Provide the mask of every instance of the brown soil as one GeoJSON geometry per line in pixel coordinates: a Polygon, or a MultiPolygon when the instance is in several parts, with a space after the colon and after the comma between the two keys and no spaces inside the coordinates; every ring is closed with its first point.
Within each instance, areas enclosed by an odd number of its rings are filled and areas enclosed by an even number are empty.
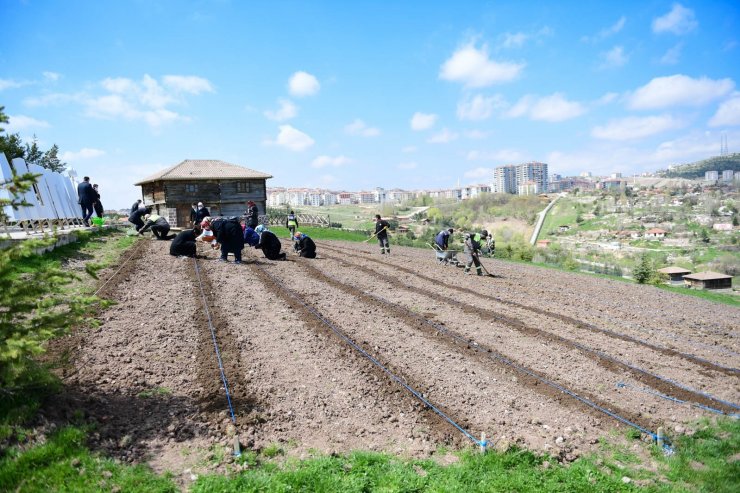
{"type": "Polygon", "coordinates": [[[420,400],[419,396],[476,438],[484,431],[498,448],[515,443],[569,460],[592,448],[599,437],[628,428],[610,412],[649,430],[681,428],[708,412],[639,391],[643,389],[733,413],[739,397],[740,310],[645,287],[484,258],[485,266],[495,277],[464,276],[462,269],[439,265],[431,251],[394,247],[392,255],[381,256],[374,245],[319,241],[317,260],[290,257],[284,262],[269,261],[258,251],[246,249],[244,265],[217,262],[217,252],[201,250],[207,258],[196,261],[168,255],[169,242],[149,241],[100,292],[117,302],[101,314],[99,329],[79,331],[67,339],[74,357],[64,376],[66,389],[45,411],[46,419],[69,419],[78,408],[97,425],[92,444],[124,460],[148,462],[159,470],[206,469],[192,451],[231,445],[234,430],[245,447],[260,449],[277,442],[295,456],[369,449],[413,456],[429,456],[443,445],[454,448],[474,443],[420,400]],[[210,327],[214,330],[231,394],[236,426],[232,425],[210,327]]]}

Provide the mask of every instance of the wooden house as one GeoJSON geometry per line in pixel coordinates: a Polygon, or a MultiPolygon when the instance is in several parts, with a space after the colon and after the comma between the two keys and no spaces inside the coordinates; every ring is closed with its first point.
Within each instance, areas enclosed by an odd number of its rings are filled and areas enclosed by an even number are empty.
{"type": "Polygon", "coordinates": [[[683,278],[685,283],[692,288],[701,289],[732,289],[732,276],[714,272],[702,272],[700,273],[685,275],[683,278]]]}
{"type": "Polygon", "coordinates": [[[152,207],[156,213],[165,217],[173,227],[185,227],[189,225],[191,207],[193,203],[203,202],[213,216],[241,216],[247,208],[246,204],[247,200],[254,200],[261,216],[266,213],[266,180],[273,177],[268,174],[218,160],[184,160],[183,162],[156,173],[134,184],[142,187],[142,196],[145,204],[152,207]]]}
{"type": "Polygon", "coordinates": [[[674,266],[670,266],[664,268],[658,269],[658,272],[667,276],[670,284],[676,285],[677,284],[684,284],[684,276],[691,274],[690,270],[683,268],[674,266]]]}

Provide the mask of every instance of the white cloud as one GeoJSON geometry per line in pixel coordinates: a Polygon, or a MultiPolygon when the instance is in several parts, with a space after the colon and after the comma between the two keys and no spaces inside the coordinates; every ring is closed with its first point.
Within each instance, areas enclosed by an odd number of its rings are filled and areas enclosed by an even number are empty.
{"type": "Polygon", "coordinates": [[[277,110],[267,110],[263,113],[267,118],[276,121],[282,122],[293,118],[297,115],[298,111],[298,107],[289,100],[280,98],[278,102],[280,106],[277,110]]]}
{"type": "Polygon", "coordinates": [[[0,79],[0,91],[8,89],[11,89],[21,87],[25,84],[11,79],[0,79]]]}
{"type": "Polygon", "coordinates": [[[714,80],[704,77],[697,79],[678,74],[670,76],[654,78],[647,84],[637,89],[628,99],[628,104],[631,109],[652,109],[683,105],[688,106],[701,106],[730,93],[734,88],[734,82],[729,78],[714,80]]]}
{"type": "Polygon", "coordinates": [[[449,130],[445,127],[442,131],[434,135],[427,140],[428,143],[436,143],[445,144],[457,140],[458,134],[449,130]]]}
{"type": "Polygon", "coordinates": [[[348,164],[352,162],[352,160],[342,155],[334,157],[323,155],[319,156],[312,161],[311,166],[315,168],[322,168],[328,166],[337,167],[342,166],[348,164]]]}
{"type": "Polygon", "coordinates": [[[660,58],[660,63],[667,65],[673,65],[677,64],[680,60],[681,53],[683,48],[683,44],[684,43],[680,42],[675,45],[666,51],[666,53],[660,58]]]}
{"type": "Polygon", "coordinates": [[[289,78],[288,88],[291,95],[298,97],[310,96],[316,94],[320,89],[320,84],[316,77],[304,71],[297,71],[289,78]]]}
{"type": "Polygon", "coordinates": [[[623,28],[626,23],[626,17],[622,16],[612,25],[602,30],[598,33],[592,37],[586,36],[582,37],[582,41],[587,42],[596,42],[600,41],[620,32],[623,28]]]}
{"type": "Polygon", "coordinates": [[[467,120],[478,121],[488,119],[493,113],[494,109],[503,107],[505,104],[500,95],[485,97],[481,95],[475,95],[472,99],[469,97],[457,104],[457,117],[461,120],[467,120]]]}
{"type": "Polygon", "coordinates": [[[205,92],[213,92],[214,90],[212,84],[207,79],[195,76],[168,75],[163,77],[163,84],[168,87],[176,91],[196,95],[205,92]]]}
{"type": "Polygon", "coordinates": [[[91,159],[105,155],[105,151],[97,149],[91,148],[83,148],[77,152],[67,151],[63,153],[60,158],[62,161],[69,162],[73,163],[80,160],[91,159]]]}
{"type": "Polygon", "coordinates": [[[428,114],[417,112],[412,116],[410,123],[411,128],[416,131],[425,130],[431,128],[436,122],[439,117],[435,114],[428,114]]]}
{"type": "Polygon", "coordinates": [[[679,4],[674,3],[670,12],[661,17],[655,18],[652,23],[652,28],[653,32],[658,33],[669,32],[678,35],[685,34],[692,31],[698,26],[698,22],[696,21],[694,11],[679,4]]]}
{"type": "Polygon", "coordinates": [[[485,87],[493,84],[510,81],[517,78],[525,66],[525,63],[501,62],[492,61],[489,57],[487,46],[482,46],[480,50],[471,44],[458,49],[441,67],[439,76],[441,79],[464,83],[468,87],[485,87]]]}
{"type": "Polygon", "coordinates": [[[463,173],[464,178],[473,179],[482,179],[480,178],[488,179],[492,179],[494,170],[491,168],[479,167],[467,171],[463,173]]]}
{"type": "Polygon", "coordinates": [[[719,126],[740,126],[740,93],[734,93],[732,98],[721,103],[717,111],[709,121],[709,125],[714,127],[719,126]]]}
{"type": "Polygon", "coordinates": [[[560,122],[580,116],[586,111],[584,105],[578,102],[568,101],[561,93],[554,93],[554,94],[540,98],[533,95],[525,95],[513,106],[507,111],[506,115],[510,117],[516,117],[527,116],[533,120],[553,122],[560,122]]]}
{"type": "Polygon", "coordinates": [[[491,132],[483,131],[475,129],[471,130],[468,130],[464,132],[464,136],[469,139],[482,139],[486,138],[491,135],[491,132]]]}
{"type": "Polygon", "coordinates": [[[636,117],[629,117],[620,119],[612,120],[603,126],[597,126],[592,129],[591,135],[596,138],[608,140],[619,141],[639,139],[660,133],[665,131],[679,128],[683,126],[683,123],[669,115],[662,115],[660,116],[636,117]]]}
{"type": "Polygon", "coordinates": [[[511,149],[504,149],[493,152],[471,151],[467,153],[466,159],[470,161],[487,161],[509,163],[525,160],[525,155],[519,151],[511,149]]]}
{"type": "Polygon", "coordinates": [[[604,105],[609,104],[615,101],[619,97],[619,93],[609,92],[600,97],[596,102],[597,105],[604,105]]]}
{"type": "Polygon", "coordinates": [[[412,153],[417,151],[417,147],[415,146],[406,146],[402,148],[402,152],[405,153],[412,153]]]}
{"type": "Polygon", "coordinates": [[[616,46],[609,51],[601,54],[602,60],[603,60],[599,68],[607,69],[612,68],[618,68],[624,66],[628,62],[629,58],[625,53],[622,46],[616,46]]]}
{"type": "Polygon", "coordinates": [[[344,130],[347,134],[351,135],[367,137],[374,137],[380,135],[380,130],[374,127],[370,127],[365,124],[365,122],[360,119],[355,119],[353,122],[345,126],[344,130]]]}
{"type": "Polygon", "coordinates": [[[504,48],[518,48],[522,46],[529,37],[527,34],[520,32],[516,33],[506,33],[503,35],[504,39],[502,44],[504,48]]]}
{"type": "Polygon", "coordinates": [[[46,71],[42,72],[43,77],[48,81],[53,82],[54,82],[58,81],[61,77],[62,76],[58,73],[49,71],[46,71]]]}
{"type": "Polygon", "coordinates": [[[9,121],[6,127],[7,133],[14,133],[22,130],[36,128],[47,128],[50,126],[48,122],[23,115],[8,115],[8,119],[9,121]]]}
{"type": "Polygon", "coordinates": [[[311,147],[315,142],[311,137],[297,129],[289,125],[281,125],[279,128],[279,133],[275,141],[267,141],[266,143],[268,144],[281,146],[296,152],[303,151],[311,147]]]}
{"type": "Polygon", "coordinates": [[[403,162],[398,164],[398,169],[403,170],[409,170],[416,169],[419,165],[415,162],[403,162]]]}

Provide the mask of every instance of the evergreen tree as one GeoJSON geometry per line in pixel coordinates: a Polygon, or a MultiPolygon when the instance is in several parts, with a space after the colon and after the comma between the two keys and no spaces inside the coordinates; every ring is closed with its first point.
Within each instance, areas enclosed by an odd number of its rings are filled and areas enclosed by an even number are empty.
{"type": "Polygon", "coordinates": [[[46,151],[38,164],[42,167],[60,173],[64,171],[67,167],[66,163],[61,161],[58,157],[58,147],[55,143],[48,151],[46,151]]]}
{"type": "Polygon", "coordinates": [[[643,284],[648,282],[655,276],[655,272],[649,257],[647,253],[643,253],[641,257],[638,265],[634,268],[633,273],[633,277],[638,283],[643,284]]]}

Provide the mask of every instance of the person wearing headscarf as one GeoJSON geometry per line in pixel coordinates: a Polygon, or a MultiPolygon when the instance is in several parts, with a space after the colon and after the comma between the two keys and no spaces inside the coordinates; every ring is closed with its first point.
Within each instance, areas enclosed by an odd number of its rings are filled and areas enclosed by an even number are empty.
{"type": "Polygon", "coordinates": [[[171,244],[170,249],[170,254],[174,256],[181,256],[196,257],[196,242],[197,238],[201,233],[199,226],[197,226],[191,229],[186,229],[177,234],[171,244]]]}
{"type": "Polygon", "coordinates": [[[296,232],[294,236],[294,242],[295,240],[294,248],[296,252],[298,252],[300,257],[309,258],[316,258],[316,246],[313,240],[307,235],[300,232],[296,232]]]}
{"type": "Polygon", "coordinates": [[[221,252],[220,261],[228,262],[228,254],[232,253],[235,259],[235,263],[240,264],[242,261],[242,250],[244,246],[244,242],[243,231],[238,220],[230,218],[214,218],[206,217],[201,223],[201,228],[211,230],[216,241],[221,247],[221,252]]]}
{"type": "Polygon", "coordinates": [[[259,222],[259,215],[257,206],[254,201],[250,200],[247,203],[248,208],[245,212],[246,218],[246,226],[251,228],[256,229],[259,222]]]}
{"type": "Polygon", "coordinates": [[[195,223],[200,224],[205,218],[210,216],[210,213],[208,209],[202,202],[198,202],[196,207],[195,214],[195,223]]]}
{"type": "Polygon", "coordinates": [[[259,241],[255,248],[262,250],[265,257],[271,260],[286,260],[286,254],[281,251],[281,243],[276,235],[270,231],[263,225],[259,225],[254,231],[259,234],[259,241]]]}

